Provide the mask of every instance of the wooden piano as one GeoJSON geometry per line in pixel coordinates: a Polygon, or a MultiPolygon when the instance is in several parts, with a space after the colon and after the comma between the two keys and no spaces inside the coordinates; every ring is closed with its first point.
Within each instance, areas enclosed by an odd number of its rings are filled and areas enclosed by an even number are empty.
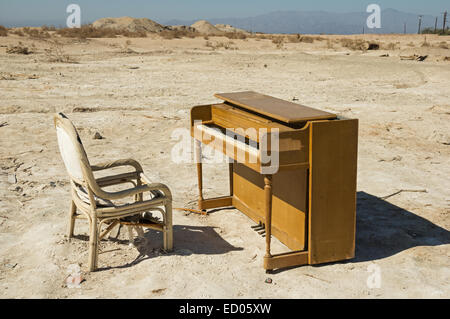
{"type": "Polygon", "coordinates": [[[232,93],[214,94],[224,102],[210,105],[195,106],[191,110],[191,135],[195,138],[199,192],[199,210],[205,210],[221,207],[235,207],[265,229],[266,249],[263,265],[267,272],[274,269],[307,264],[318,264],[354,258],[355,244],[356,191],[358,120],[339,118],[334,114],[253,92],[232,93]],[[204,199],[202,192],[203,185],[201,155],[201,144],[206,144],[227,155],[231,160],[229,165],[230,195],[218,198],[204,199]],[[271,254],[271,238],[273,234],[292,251],[285,253],[271,254]],[[263,151],[278,158],[277,171],[267,169],[271,164],[263,161],[263,151]],[[239,140],[227,133],[233,132],[244,138],[239,140]],[[272,141],[273,136],[278,137],[278,144],[272,141]]]}

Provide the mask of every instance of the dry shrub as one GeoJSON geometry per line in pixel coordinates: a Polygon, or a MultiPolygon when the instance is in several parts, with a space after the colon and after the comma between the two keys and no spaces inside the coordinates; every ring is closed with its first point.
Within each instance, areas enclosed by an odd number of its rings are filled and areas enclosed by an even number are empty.
{"type": "Polygon", "coordinates": [[[440,48],[445,49],[449,49],[447,42],[443,41],[439,43],[438,46],[440,48]]]}
{"type": "Polygon", "coordinates": [[[21,29],[10,29],[9,32],[11,34],[17,35],[23,37],[25,35],[21,29]]]}
{"type": "Polygon", "coordinates": [[[380,48],[380,44],[379,44],[375,42],[370,42],[369,41],[367,50],[379,50],[380,48]]]}
{"type": "Polygon", "coordinates": [[[406,45],[410,47],[415,47],[415,44],[412,42],[410,42],[406,45]]]}
{"type": "Polygon", "coordinates": [[[180,39],[185,37],[192,38],[198,37],[202,35],[199,32],[186,30],[164,30],[159,33],[159,34],[162,38],[170,40],[173,39],[180,39]]]}
{"type": "Polygon", "coordinates": [[[342,46],[346,48],[348,48],[352,50],[360,50],[365,51],[368,49],[369,45],[366,41],[359,39],[349,39],[345,38],[340,40],[342,46]]]}
{"type": "Polygon", "coordinates": [[[50,44],[49,48],[45,49],[45,55],[48,62],[73,63],[75,63],[75,62],[69,55],[65,53],[64,46],[62,43],[56,40],[55,40],[47,42],[50,44]]]}
{"type": "Polygon", "coordinates": [[[130,39],[126,40],[124,44],[121,47],[120,45],[121,50],[120,51],[121,53],[125,53],[130,54],[135,53],[137,52],[130,48],[129,49],[129,45],[133,44],[132,43],[130,39]]]}
{"type": "Polygon", "coordinates": [[[283,36],[273,36],[272,41],[273,44],[275,44],[277,49],[282,49],[284,45],[285,40],[283,36]]]}
{"type": "Polygon", "coordinates": [[[27,55],[32,53],[30,49],[29,51],[29,48],[24,46],[22,42],[19,41],[18,45],[14,46],[10,46],[6,49],[6,53],[11,54],[22,54],[27,55]]]}
{"type": "Polygon", "coordinates": [[[172,30],[164,30],[159,33],[159,34],[162,38],[170,40],[173,39],[177,38],[177,37],[174,31],[172,30]]]}
{"type": "Polygon", "coordinates": [[[42,27],[41,25],[41,30],[44,31],[56,31],[56,27],[55,26],[51,26],[43,25],[42,27]]]}
{"type": "Polygon", "coordinates": [[[309,36],[303,36],[300,38],[300,42],[305,43],[312,43],[314,42],[314,38],[309,36]]]}
{"type": "Polygon", "coordinates": [[[8,34],[8,29],[5,27],[1,25],[0,26],[0,37],[6,37],[8,34]]]}
{"type": "Polygon", "coordinates": [[[32,38],[41,39],[50,38],[50,34],[46,31],[44,31],[40,29],[36,29],[34,28],[32,29],[28,27],[24,27],[23,30],[23,32],[27,35],[32,38]]]}
{"type": "Polygon", "coordinates": [[[327,46],[326,44],[327,48],[328,49],[334,49],[334,47],[332,41],[329,39],[327,39],[327,46]]]}
{"type": "Polygon", "coordinates": [[[325,38],[317,36],[304,36],[300,34],[297,34],[293,35],[289,35],[287,38],[288,42],[293,43],[314,43],[314,41],[323,41],[328,39],[325,39],[325,38]]]}
{"type": "Polygon", "coordinates": [[[247,35],[241,32],[227,32],[223,35],[229,39],[238,39],[243,40],[247,38],[247,35]]]}
{"type": "Polygon", "coordinates": [[[421,47],[430,47],[430,43],[428,43],[426,37],[425,37],[424,41],[421,45],[421,47]]]}
{"type": "Polygon", "coordinates": [[[56,32],[59,35],[63,37],[74,38],[79,38],[83,39],[90,38],[114,38],[118,36],[130,37],[131,38],[147,37],[147,33],[144,31],[137,31],[133,32],[131,31],[118,29],[108,28],[97,28],[90,25],[84,25],[79,28],[67,28],[57,29],[56,32]]]}
{"type": "Polygon", "coordinates": [[[231,41],[225,42],[216,42],[214,43],[210,41],[206,41],[205,46],[208,47],[212,48],[214,50],[218,49],[223,48],[226,50],[237,50],[238,48],[234,46],[235,43],[231,41]]]}
{"type": "Polygon", "coordinates": [[[395,50],[397,49],[397,45],[398,44],[394,43],[390,42],[392,43],[384,44],[383,47],[385,50],[395,50]]]}

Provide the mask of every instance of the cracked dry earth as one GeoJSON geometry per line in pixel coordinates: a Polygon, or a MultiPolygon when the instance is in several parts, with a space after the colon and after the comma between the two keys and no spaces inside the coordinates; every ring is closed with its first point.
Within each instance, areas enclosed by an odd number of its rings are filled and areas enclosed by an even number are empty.
{"type": "MultiPolygon", "coordinates": [[[[80,42],[65,40],[64,50],[78,63],[47,63],[44,50],[48,44],[44,41],[8,36],[0,40],[0,298],[288,298],[450,298],[450,237],[449,233],[450,189],[450,63],[442,58],[450,55],[449,49],[422,48],[420,36],[380,36],[383,42],[400,42],[400,48],[392,51],[350,51],[342,47],[327,48],[324,42],[288,44],[280,50],[269,40],[235,40],[230,50],[207,48],[203,38],[167,40],[157,38],[133,39],[125,51],[125,39],[99,39],[80,42]],[[206,217],[174,210],[174,252],[161,252],[162,235],[150,230],[145,232],[145,239],[130,245],[125,229],[114,230],[109,239],[101,241],[98,272],[87,274],[87,223],[79,221],[75,228],[76,238],[69,240],[65,237],[70,196],[68,178],[58,151],[52,117],[54,112],[63,111],[78,128],[92,163],[130,157],[140,161],[150,179],[168,184],[174,194],[174,206],[194,208],[197,195],[195,164],[178,164],[171,161],[171,149],[178,141],[171,138],[174,128],[189,128],[189,111],[191,106],[216,102],[213,93],[252,90],[360,120],[359,140],[356,255],[353,260],[317,266],[298,267],[271,274],[272,284],[265,283],[267,276],[262,267],[265,240],[251,229],[252,221],[234,209],[216,211],[206,217]],[[71,289],[64,283],[72,264],[81,265],[83,281],[78,289],[71,289]],[[19,42],[36,48],[31,55],[7,54],[5,47],[19,42]],[[400,60],[400,54],[430,54],[424,62],[400,60]],[[379,289],[367,285],[375,268],[381,279],[379,289]],[[96,131],[105,138],[94,139],[96,131]]],[[[204,169],[206,196],[226,195],[228,188],[227,165],[210,165],[204,169]]],[[[286,247],[274,239],[274,252],[286,251],[286,247]]],[[[449,37],[427,38],[430,42],[450,41],[449,37]]],[[[212,41],[228,40],[213,37],[212,41]]]]}

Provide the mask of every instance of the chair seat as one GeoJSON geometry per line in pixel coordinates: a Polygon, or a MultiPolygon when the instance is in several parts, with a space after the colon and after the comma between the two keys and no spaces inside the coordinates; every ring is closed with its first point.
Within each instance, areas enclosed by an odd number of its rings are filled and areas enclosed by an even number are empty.
{"type": "MultiPolygon", "coordinates": [[[[75,189],[77,194],[82,201],[87,204],[90,205],[89,195],[83,186],[79,185],[76,184],[76,188],[75,189]]],[[[95,203],[97,207],[114,207],[115,205],[109,200],[100,198],[95,195],[94,194],[95,203]]]]}
{"type": "MultiPolygon", "coordinates": [[[[83,186],[76,184],[76,192],[80,199],[85,203],[89,205],[90,205],[89,195],[83,186]]],[[[110,207],[118,207],[110,200],[101,198],[95,195],[94,196],[95,202],[97,207],[99,208],[110,207]]],[[[152,195],[152,200],[155,199],[163,198],[164,196],[162,192],[158,190],[153,190],[150,192],[152,195]]]]}

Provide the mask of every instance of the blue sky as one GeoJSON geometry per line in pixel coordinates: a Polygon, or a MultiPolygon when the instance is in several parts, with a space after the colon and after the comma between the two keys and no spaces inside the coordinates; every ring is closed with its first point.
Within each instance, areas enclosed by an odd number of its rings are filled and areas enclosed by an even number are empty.
{"type": "Polygon", "coordinates": [[[63,24],[67,16],[65,10],[68,4],[75,3],[81,5],[82,23],[88,23],[102,17],[117,17],[122,16],[145,17],[161,22],[173,19],[190,20],[204,18],[247,17],[282,10],[289,10],[308,11],[319,10],[331,12],[363,12],[368,4],[375,3],[380,5],[382,9],[392,8],[405,12],[436,15],[441,16],[441,11],[450,10],[450,0],[371,0],[367,1],[361,0],[311,0],[307,1],[283,0],[224,0],[220,1],[194,0],[162,0],[158,1],[150,0],[73,0],[69,1],[63,0],[0,0],[0,25],[25,24],[41,23],[47,20],[50,24],[59,22],[63,24]]]}

